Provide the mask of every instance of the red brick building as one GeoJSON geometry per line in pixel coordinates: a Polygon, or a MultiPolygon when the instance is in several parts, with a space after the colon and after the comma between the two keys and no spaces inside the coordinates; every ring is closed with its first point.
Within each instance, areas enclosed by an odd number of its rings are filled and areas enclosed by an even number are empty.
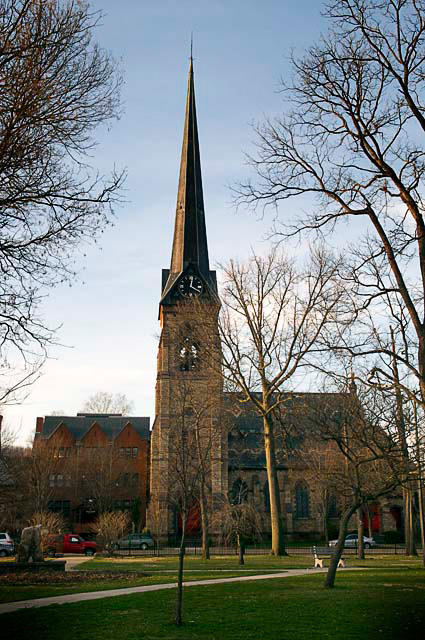
{"type": "Polygon", "coordinates": [[[45,485],[45,508],[62,514],[69,527],[76,532],[86,531],[101,511],[112,509],[128,510],[137,526],[143,527],[145,523],[148,483],[149,437],[149,417],[130,417],[114,414],[86,414],[80,413],[75,416],[49,416],[37,419],[33,453],[39,459],[40,479],[45,485]]]}

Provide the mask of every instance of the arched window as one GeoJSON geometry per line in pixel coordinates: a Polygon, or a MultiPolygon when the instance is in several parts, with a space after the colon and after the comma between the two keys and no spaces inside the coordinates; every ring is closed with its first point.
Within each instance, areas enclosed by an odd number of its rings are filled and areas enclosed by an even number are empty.
{"type": "Polygon", "coordinates": [[[229,493],[229,498],[230,502],[234,505],[241,504],[247,501],[248,495],[248,487],[246,483],[239,477],[233,484],[231,489],[229,493]]]}
{"type": "Polygon", "coordinates": [[[304,483],[298,483],[296,486],[296,496],[295,494],[296,501],[295,518],[309,518],[309,491],[307,485],[304,483]]]}
{"type": "Polygon", "coordinates": [[[338,508],[337,501],[335,493],[331,493],[329,496],[328,501],[328,517],[333,518],[337,517],[338,515],[338,508]]]}
{"type": "Polygon", "coordinates": [[[193,328],[187,323],[181,328],[181,335],[178,348],[178,355],[179,363],[178,368],[182,371],[191,371],[197,369],[199,365],[199,344],[195,338],[193,328]]]}

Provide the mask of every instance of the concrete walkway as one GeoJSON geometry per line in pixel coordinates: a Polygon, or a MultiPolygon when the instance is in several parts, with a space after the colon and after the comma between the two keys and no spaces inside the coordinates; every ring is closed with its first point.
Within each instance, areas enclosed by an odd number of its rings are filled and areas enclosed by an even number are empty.
{"type": "MultiPolygon", "coordinates": [[[[0,604],[0,614],[27,609],[43,607],[55,604],[63,604],[95,600],[104,598],[134,594],[176,588],[177,582],[169,583],[125,588],[83,593],[79,593],[21,601],[12,602],[0,604]]],[[[278,573],[227,578],[217,578],[209,580],[203,580],[188,582],[183,582],[186,587],[221,584],[228,583],[269,579],[284,578],[295,576],[299,576],[310,575],[318,573],[326,573],[327,569],[297,569],[278,573]]],[[[343,571],[356,569],[354,567],[343,571]]]]}
{"type": "Polygon", "coordinates": [[[81,564],[88,561],[91,558],[89,558],[85,556],[64,556],[62,557],[58,557],[57,559],[65,560],[66,562],[65,571],[72,571],[76,569],[74,568],[81,564]]]}

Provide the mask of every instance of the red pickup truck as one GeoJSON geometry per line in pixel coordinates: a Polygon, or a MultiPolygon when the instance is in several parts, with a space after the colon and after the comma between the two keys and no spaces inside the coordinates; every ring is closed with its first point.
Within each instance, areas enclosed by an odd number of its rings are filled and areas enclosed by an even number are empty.
{"type": "Polygon", "coordinates": [[[47,547],[47,554],[52,557],[66,553],[83,554],[87,556],[95,555],[97,548],[96,542],[83,540],[78,534],[66,534],[64,535],[53,535],[49,536],[46,547],[47,547]]]}

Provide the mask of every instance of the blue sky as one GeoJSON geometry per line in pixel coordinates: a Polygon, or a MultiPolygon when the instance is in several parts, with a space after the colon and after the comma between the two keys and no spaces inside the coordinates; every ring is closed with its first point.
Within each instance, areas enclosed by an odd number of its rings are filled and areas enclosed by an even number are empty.
{"type": "MultiPolygon", "coordinates": [[[[116,212],[115,226],[103,233],[99,247],[84,247],[76,258],[81,278],[71,287],[56,288],[45,301],[42,314],[51,326],[62,325],[57,337],[62,346],[54,348],[42,375],[23,404],[5,409],[6,421],[18,430],[21,443],[29,439],[35,427],[35,418],[61,409],[68,415],[77,413],[88,396],[99,390],[125,393],[135,404],[134,415],[154,416],[154,391],[159,324],[157,320],[161,269],[169,267],[183,125],[191,31],[194,38],[194,69],[209,250],[211,264],[247,256],[251,246],[266,251],[265,235],[272,221],[235,211],[228,186],[249,174],[244,162],[244,151],[252,150],[252,123],[280,112],[283,100],[277,91],[280,77],[288,77],[289,70],[286,59],[292,49],[299,51],[315,41],[324,27],[320,0],[159,0],[155,2],[144,0],[95,0],[90,5],[106,13],[96,32],[96,40],[120,61],[124,77],[122,118],[108,132],[105,127],[97,132],[98,145],[93,154],[93,164],[106,173],[112,166],[128,169],[124,203],[116,212]]],[[[284,215],[290,215],[297,203],[290,202],[284,215]]]]}

